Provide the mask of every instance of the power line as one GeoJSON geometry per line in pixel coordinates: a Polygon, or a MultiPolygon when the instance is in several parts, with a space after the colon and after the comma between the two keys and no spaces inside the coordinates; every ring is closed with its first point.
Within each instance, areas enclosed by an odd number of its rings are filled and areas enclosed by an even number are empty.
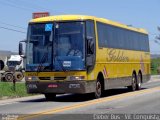
{"type": "Polygon", "coordinates": [[[31,9],[26,7],[22,7],[15,5],[15,4],[2,1],[0,1],[0,4],[1,2],[4,6],[5,5],[16,8],[27,11],[33,11],[31,9]]]}
{"type": "Polygon", "coordinates": [[[9,5],[9,6],[21,9],[26,10],[26,9],[29,10],[33,10],[31,11],[39,9],[40,11],[40,9],[44,11],[47,11],[45,10],[52,12],[53,12],[53,10],[43,6],[38,5],[30,1],[18,0],[20,1],[10,0],[5,0],[5,3],[4,2],[3,0],[3,4],[10,4],[9,5]],[[22,3],[24,4],[19,4],[22,3]],[[30,7],[25,7],[28,6],[30,7]]]}
{"type": "MultiPolygon", "coordinates": [[[[56,12],[52,10],[54,9],[51,9],[47,7],[41,6],[32,2],[32,1],[19,0],[17,1],[22,1],[21,2],[26,4],[24,5],[28,4],[30,6],[35,8],[36,6],[36,9],[39,8],[45,11],[47,11],[45,10],[52,12],[56,12]]],[[[8,0],[11,1],[15,2],[15,0],[8,0]]],[[[19,3],[20,2],[18,2],[18,3],[19,3]]]]}
{"type": "MultiPolygon", "coordinates": [[[[4,5],[14,8],[20,9],[26,11],[32,11],[32,12],[36,10],[36,11],[42,9],[43,11],[47,11],[46,10],[50,12],[53,12],[53,10],[46,7],[43,7],[31,2],[31,1],[18,0],[20,1],[20,2],[13,0],[4,0],[6,1],[0,0],[0,4],[1,3],[4,5]],[[30,5],[29,6],[29,7],[26,6],[30,5]],[[24,4],[21,4],[22,3],[24,4]]],[[[63,14],[65,13],[61,11],[62,15],[63,14]]]]}
{"type": "Polygon", "coordinates": [[[27,33],[19,30],[18,30],[5,27],[0,26],[1,29],[4,29],[12,31],[21,33],[25,34],[27,33]]]}
{"type": "MultiPolygon", "coordinates": [[[[36,4],[30,1],[18,0],[21,1],[23,4],[24,2],[26,6],[27,3],[28,5],[33,7],[37,7],[44,10],[47,10],[48,8],[43,7],[36,4]]],[[[10,1],[15,2],[15,0],[12,1],[13,0],[8,0],[10,1]]],[[[19,2],[18,1],[18,3],[19,3],[19,2]]]]}
{"type": "Polygon", "coordinates": [[[33,2],[29,2],[29,1],[22,1],[22,0],[19,0],[20,2],[18,2],[14,0],[6,0],[5,2],[3,1],[3,2],[1,1],[1,3],[5,4],[12,7],[19,8],[19,9],[23,9],[23,10],[32,10],[33,11],[33,10],[36,10],[38,8],[42,9],[42,10],[49,10],[48,8],[45,8],[35,4],[33,2]],[[27,4],[29,7],[26,7],[27,4]],[[23,3],[23,4],[20,4],[20,3],[23,3]],[[19,5],[18,4],[19,4],[19,5]],[[36,7],[37,6],[37,7],[36,7]]]}
{"type": "Polygon", "coordinates": [[[27,30],[26,29],[26,28],[20,26],[14,25],[0,21],[0,23],[6,25],[18,28],[23,29],[27,30]]]}

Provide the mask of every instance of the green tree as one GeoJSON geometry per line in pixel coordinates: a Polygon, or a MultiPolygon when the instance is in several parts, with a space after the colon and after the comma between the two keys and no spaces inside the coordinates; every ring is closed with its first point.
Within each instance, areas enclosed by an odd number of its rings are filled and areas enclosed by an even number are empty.
{"type": "MultiPolygon", "coordinates": [[[[156,36],[155,39],[155,43],[156,43],[160,45],[160,34],[156,36]]],[[[157,28],[160,33],[160,27],[158,26],[157,28]]]]}
{"type": "MultiPolygon", "coordinates": [[[[156,36],[156,39],[160,41],[160,34],[156,36]]],[[[157,28],[160,33],[160,27],[157,27],[157,28]]]]}

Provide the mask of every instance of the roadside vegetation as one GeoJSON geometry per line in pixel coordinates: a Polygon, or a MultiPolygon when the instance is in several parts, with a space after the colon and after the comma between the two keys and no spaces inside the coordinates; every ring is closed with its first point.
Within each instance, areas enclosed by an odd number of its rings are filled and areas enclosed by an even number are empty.
{"type": "Polygon", "coordinates": [[[14,90],[13,83],[11,82],[0,82],[0,99],[16,98],[20,97],[29,96],[29,94],[27,94],[26,90],[25,83],[16,83],[15,89],[14,90]]]}
{"type": "Polygon", "coordinates": [[[160,74],[160,58],[154,58],[156,59],[152,59],[151,62],[151,73],[152,75],[156,75],[160,74]]]}

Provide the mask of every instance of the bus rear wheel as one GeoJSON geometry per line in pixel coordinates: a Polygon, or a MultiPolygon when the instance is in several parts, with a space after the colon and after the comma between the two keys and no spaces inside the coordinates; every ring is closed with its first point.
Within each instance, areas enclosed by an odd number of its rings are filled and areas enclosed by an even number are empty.
{"type": "Polygon", "coordinates": [[[47,101],[51,101],[55,100],[56,96],[56,94],[54,93],[48,93],[44,94],[47,101]]]}
{"type": "Polygon", "coordinates": [[[128,89],[131,91],[135,91],[136,89],[137,82],[137,78],[135,73],[133,73],[132,76],[132,82],[131,86],[128,86],[128,89]]]}
{"type": "Polygon", "coordinates": [[[139,73],[137,79],[136,89],[139,90],[141,89],[142,83],[142,77],[141,73],[139,73]]]}

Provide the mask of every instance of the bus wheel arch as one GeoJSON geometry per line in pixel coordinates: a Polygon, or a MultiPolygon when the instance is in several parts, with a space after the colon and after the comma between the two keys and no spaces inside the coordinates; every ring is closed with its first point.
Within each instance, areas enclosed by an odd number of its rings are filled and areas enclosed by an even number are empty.
{"type": "Polygon", "coordinates": [[[98,76],[97,77],[95,88],[95,97],[98,98],[102,97],[103,96],[104,88],[104,78],[102,72],[99,72],[98,76]]]}

